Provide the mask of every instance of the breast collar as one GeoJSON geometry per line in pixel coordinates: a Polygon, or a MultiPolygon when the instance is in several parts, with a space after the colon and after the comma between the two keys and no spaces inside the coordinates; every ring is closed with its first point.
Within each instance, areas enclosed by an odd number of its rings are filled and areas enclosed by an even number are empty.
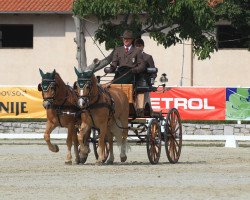
{"type": "Polygon", "coordinates": [[[114,107],[114,101],[109,92],[104,89],[100,86],[98,84],[98,96],[96,101],[88,106],[87,106],[85,110],[89,110],[94,109],[105,107],[109,109],[111,111],[113,111],[114,107]],[[110,104],[106,102],[101,102],[99,103],[100,98],[101,94],[107,94],[109,96],[110,100],[110,104]]]}

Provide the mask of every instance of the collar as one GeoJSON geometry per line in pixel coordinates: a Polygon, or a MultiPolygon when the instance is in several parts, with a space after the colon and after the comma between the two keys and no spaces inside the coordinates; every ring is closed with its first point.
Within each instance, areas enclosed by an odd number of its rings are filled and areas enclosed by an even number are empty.
{"type": "Polygon", "coordinates": [[[132,44],[128,47],[124,45],[124,48],[128,48],[128,50],[129,52],[132,46],[132,44]]]}

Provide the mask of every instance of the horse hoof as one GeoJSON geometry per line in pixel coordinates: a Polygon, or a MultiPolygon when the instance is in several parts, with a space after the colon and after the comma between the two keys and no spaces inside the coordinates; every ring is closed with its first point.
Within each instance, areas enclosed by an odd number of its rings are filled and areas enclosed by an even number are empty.
{"type": "Polygon", "coordinates": [[[80,163],[80,159],[75,159],[75,163],[78,164],[80,163]]]}
{"type": "Polygon", "coordinates": [[[80,158],[80,163],[83,164],[86,162],[87,158],[88,157],[83,157],[85,158],[80,158]]]}
{"type": "Polygon", "coordinates": [[[95,165],[101,166],[103,163],[102,161],[96,161],[95,165]]]}
{"type": "Polygon", "coordinates": [[[72,161],[65,161],[65,164],[68,165],[72,165],[72,161]]]}
{"type": "Polygon", "coordinates": [[[53,152],[59,152],[59,148],[58,145],[55,145],[55,151],[53,152]]]}
{"type": "Polygon", "coordinates": [[[121,162],[125,162],[127,160],[127,156],[122,157],[120,158],[121,160],[121,162]]]}
{"type": "Polygon", "coordinates": [[[108,166],[109,165],[113,165],[114,162],[112,161],[107,161],[108,166]]]}

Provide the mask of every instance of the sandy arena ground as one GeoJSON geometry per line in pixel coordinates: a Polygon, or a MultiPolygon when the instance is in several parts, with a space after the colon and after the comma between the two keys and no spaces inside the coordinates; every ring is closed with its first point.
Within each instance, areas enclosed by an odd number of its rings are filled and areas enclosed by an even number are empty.
{"type": "Polygon", "coordinates": [[[89,155],[88,159],[85,165],[78,165],[74,164],[70,166],[64,164],[66,152],[66,147],[63,143],[59,145],[60,149],[59,153],[54,153],[50,152],[44,143],[38,144],[15,144],[0,141],[0,200],[21,199],[25,200],[34,199],[54,200],[58,199],[62,200],[71,199],[77,200],[84,199],[110,199],[114,200],[121,199],[226,199],[250,199],[250,148],[201,147],[189,146],[183,146],[181,157],[178,164],[169,164],[163,147],[159,165],[151,165],[148,160],[145,145],[139,145],[131,146],[131,151],[128,152],[128,161],[122,165],[119,161],[119,149],[115,146],[115,161],[114,165],[110,165],[96,166],[93,150],[89,155]]]}

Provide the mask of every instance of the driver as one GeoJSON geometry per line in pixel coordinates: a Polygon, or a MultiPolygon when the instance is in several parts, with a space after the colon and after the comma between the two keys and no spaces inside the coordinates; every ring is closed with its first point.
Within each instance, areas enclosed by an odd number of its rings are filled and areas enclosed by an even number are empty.
{"type": "Polygon", "coordinates": [[[135,48],[132,44],[134,37],[133,38],[133,33],[127,30],[123,33],[122,37],[123,43],[124,45],[115,49],[110,67],[105,69],[105,73],[110,73],[115,71],[114,83],[125,84],[133,83],[135,81],[134,78],[134,74],[138,74],[144,71],[146,67],[143,57],[141,49],[137,48],[135,48]],[[120,79],[119,77],[128,72],[130,70],[131,70],[131,72],[120,79]]]}

